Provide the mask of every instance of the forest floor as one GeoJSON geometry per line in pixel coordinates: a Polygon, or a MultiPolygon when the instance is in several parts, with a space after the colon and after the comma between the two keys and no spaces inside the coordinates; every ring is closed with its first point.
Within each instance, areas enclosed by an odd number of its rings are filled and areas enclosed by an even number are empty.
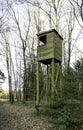
{"type": "Polygon", "coordinates": [[[29,105],[28,107],[28,104],[24,106],[23,104],[22,106],[22,103],[18,105],[16,104],[10,105],[12,104],[10,104],[6,101],[0,101],[0,130],[56,130],[56,128],[52,126],[50,126],[52,125],[48,123],[48,121],[47,117],[46,117],[43,115],[42,114],[39,116],[36,115],[36,111],[33,105],[29,105]]]}

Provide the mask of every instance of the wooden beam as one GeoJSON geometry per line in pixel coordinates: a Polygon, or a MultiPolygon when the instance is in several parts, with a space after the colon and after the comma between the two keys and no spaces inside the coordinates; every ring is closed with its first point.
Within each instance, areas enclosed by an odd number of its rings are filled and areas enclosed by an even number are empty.
{"type": "Polygon", "coordinates": [[[54,72],[55,74],[54,69],[54,62],[55,64],[54,59],[53,57],[52,62],[52,87],[51,94],[52,106],[54,103],[54,90],[55,92],[54,88],[55,90],[54,85],[55,87],[54,78],[54,72]]]}
{"type": "MultiPolygon", "coordinates": [[[[39,70],[40,64],[41,63],[37,62],[37,66],[36,77],[36,106],[40,105],[39,104],[40,98],[40,96],[39,93],[40,95],[39,90],[40,92],[39,87],[39,76],[40,78],[39,74],[39,70]]],[[[38,116],[39,114],[39,109],[40,108],[36,107],[37,113],[38,116]]],[[[40,45],[40,41],[38,37],[38,47],[40,45]]]]}
{"type": "Polygon", "coordinates": [[[46,82],[46,104],[48,104],[48,95],[49,91],[48,86],[48,66],[47,64],[47,69],[46,82]]]}
{"type": "Polygon", "coordinates": [[[39,105],[39,61],[37,64],[37,69],[36,80],[36,84],[37,82],[36,87],[36,105],[39,105]]]}

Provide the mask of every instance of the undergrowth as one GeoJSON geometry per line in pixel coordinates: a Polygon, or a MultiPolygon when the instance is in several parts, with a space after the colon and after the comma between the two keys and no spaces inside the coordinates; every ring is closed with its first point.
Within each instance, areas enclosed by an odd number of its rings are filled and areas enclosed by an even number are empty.
{"type": "Polygon", "coordinates": [[[52,127],[56,126],[58,130],[83,130],[83,104],[81,101],[80,103],[76,102],[72,102],[70,103],[66,101],[65,103],[64,100],[61,100],[61,102],[59,101],[54,104],[54,106],[48,107],[50,106],[42,108],[41,112],[42,110],[41,114],[43,114],[48,117],[48,123],[52,126],[54,126],[52,127]]]}

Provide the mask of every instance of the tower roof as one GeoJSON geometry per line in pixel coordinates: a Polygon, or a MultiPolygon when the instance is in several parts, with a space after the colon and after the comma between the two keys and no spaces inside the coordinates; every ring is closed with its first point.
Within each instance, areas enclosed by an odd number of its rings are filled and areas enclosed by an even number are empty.
{"type": "Polygon", "coordinates": [[[52,30],[49,30],[41,32],[38,34],[36,35],[39,37],[46,34],[53,32],[57,34],[58,34],[59,37],[63,40],[62,36],[54,29],[50,29],[52,30]]]}

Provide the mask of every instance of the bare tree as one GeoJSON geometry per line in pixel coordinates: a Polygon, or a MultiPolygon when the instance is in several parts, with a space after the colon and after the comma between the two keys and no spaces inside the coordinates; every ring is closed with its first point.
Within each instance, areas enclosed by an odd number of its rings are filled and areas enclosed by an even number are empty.
{"type": "Polygon", "coordinates": [[[3,32],[9,30],[8,23],[8,9],[5,1],[1,1],[0,4],[0,32],[3,32]]]}
{"type": "Polygon", "coordinates": [[[80,0],[72,0],[74,1],[69,0],[69,1],[73,8],[73,13],[77,21],[81,28],[83,28],[82,21],[83,23],[83,0],[79,1],[80,0]],[[81,18],[81,19],[80,20],[80,18],[81,18]]]}
{"type": "Polygon", "coordinates": [[[9,90],[9,102],[12,103],[13,103],[13,99],[12,86],[12,61],[10,48],[9,43],[8,37],[8,33],[6,32],[2,34],[3,40],[4,38],[5,46],[5,50],[6,60],[7,70],[8,76],[9,90]]]}
{"type": "Polygon", "coordinates": [[[29,10],[27,10],[28,16],[28,26],[26,26],[25,22],[24,25],[25,23],[24,27],[25,27],[24,33],[20,25],[19,17],[19,13],[18,12],[18,17],[15,11],[13,6],[11,6],[10,9],[13,15],[13,19],[15,22],[17,29],[19,38],[22,44],[23,53],[23,57],[24,71],[24,79],[23,92],[23,102],[25,102],[26,98],[26,87],[27,89],[26,82],[27,82],[26,79],[27,81],[26,76],[27,78],[26,73],[27,73],[26,68],[27,70],[26,65],[26,51],[28,43],[28,39],[30,27],[30,20],[31,22],[30,18],[30,14],[29,10]]]}
{"type": "Polygon", "coordinates": [[[67,40],[68,44],[68,67],[67,68],[69,72],[71,59],[72,47],[72,35],[75,25],[75,21],[74,16],[72,12],[72,8],[70,8],[69,17],[67,20],[68,34],[68,38],[67,36],[68,42],[67,40]]]}

